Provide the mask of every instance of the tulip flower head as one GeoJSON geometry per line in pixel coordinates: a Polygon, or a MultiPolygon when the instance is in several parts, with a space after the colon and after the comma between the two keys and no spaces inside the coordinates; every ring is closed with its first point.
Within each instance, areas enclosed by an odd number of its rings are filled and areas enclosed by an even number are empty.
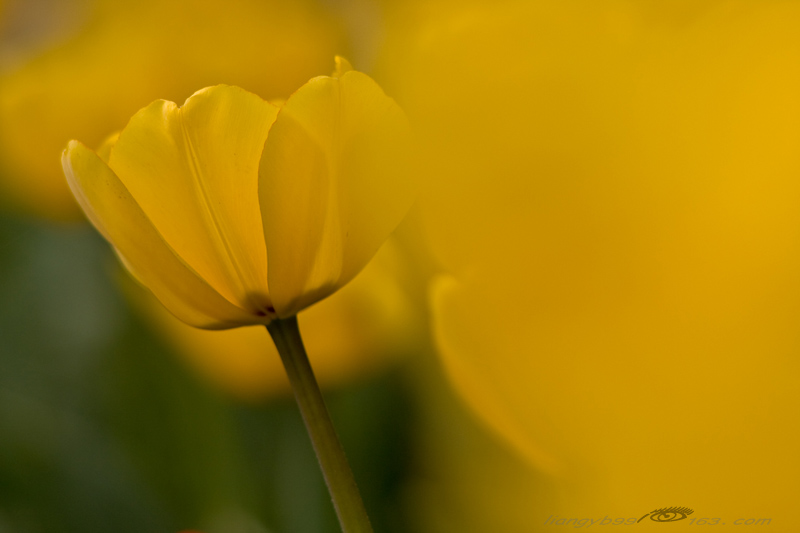
{"type": "Polygon", "coordinates": [[[68,184],[90,220],[115,249],[127,269],[175,315],[188,324],[210,330],[257,324],[291,316],[341,288],[364,267],[409,209],[417,189],[407,168],[410,149],[410,129],[401,108],[367,75],[353,70],[346,61],[338,57],[336,73],[311,79],[279,106],[237,87],[220,85],[199,90],[180,107],[170,101],[158,100],[137,113],[122,132],[96,152],[72,140],[61,157],[68,184]]]}

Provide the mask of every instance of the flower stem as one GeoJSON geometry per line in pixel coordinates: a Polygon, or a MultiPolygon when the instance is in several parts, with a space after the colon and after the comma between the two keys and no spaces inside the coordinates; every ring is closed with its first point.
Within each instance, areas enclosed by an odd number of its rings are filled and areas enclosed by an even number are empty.
{"type": "Polygon", "coordinates": [[[372,529],[357,486],[343,449],[334,428],[309,362],[301,337],[296,316],[290,318],[273,320],[267,327],[280,355],[318,459],[342,529],[344,533],[372,533],[372,529]]]}

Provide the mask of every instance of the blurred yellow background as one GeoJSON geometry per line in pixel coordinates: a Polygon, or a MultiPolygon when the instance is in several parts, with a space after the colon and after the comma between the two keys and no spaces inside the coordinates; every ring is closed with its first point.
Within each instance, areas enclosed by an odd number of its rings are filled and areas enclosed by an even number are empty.
{"type": "Polygon", "coordinates": [[[556,480],[553,504],[529,507],[532,527],[559,532],[563,525],[543,526],[550,515],[565,518],[639,517],[654,509],[678,505],[697,509],[692,518],[768,518],[780,531],[791,531],[800,465],[793,451],[800,447],[797,320],[800,210],[800,99],[800,5],[784,2],[706,2],[689,5],[622,1],[597,3],[572,1],[469,7],[451,13],[397,44],[385,70],[394,70],[399,98],[420,129],[431,186],[422,206],[428,238],[445,271],[431,286],[434,337],[453,384],[488,425],[507,438],[532,464],[556,480]]]}

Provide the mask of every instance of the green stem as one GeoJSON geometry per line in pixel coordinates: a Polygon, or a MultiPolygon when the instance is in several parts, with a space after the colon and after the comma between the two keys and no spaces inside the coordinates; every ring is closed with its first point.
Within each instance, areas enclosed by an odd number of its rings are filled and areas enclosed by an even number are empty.
{"type": "Polygon", "coordinates": [[[267,327],[279,352],[319,462],[341,526],[344,533],[372,533],[372,529],[357,486],[341,445],[334,428],[306,354],[295,315],[289,318],[273,320],[267,327]]]}

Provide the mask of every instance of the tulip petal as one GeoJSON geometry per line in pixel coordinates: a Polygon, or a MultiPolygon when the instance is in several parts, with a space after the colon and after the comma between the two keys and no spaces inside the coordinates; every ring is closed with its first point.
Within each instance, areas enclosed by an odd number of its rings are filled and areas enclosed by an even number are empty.
{"type": "Polygon", "coordinates": [[[253,315],[227,301],[184,262],[164,240],[121,181],[97,154],[76,141],[72,141],[62,155],[62,163],[70,188],[91,221],[106,239],[112,243],[125,264],[140,281],[177,317],[193,326],[211,329],[228,328],[255,322],[253,315]]]}
{"type": "Polygon", "coordinates": [[[355,71],[346,71],[335,77],[315,77],[292,95],[282,108],[267,138],[259,171],[259,194],[270,264],[269,279],[270,294],[278,316],[290,316],[343,286],[361,270],[400,221],[412,204],[417,188],[408,164],[411,154],[410,130],[404,114],[370,77],[355,71]]]}
{"type": "Polygon", "coordinates": [[[331,77],[340,78],[346,73],[353,70],[351,63],[345,58],[341,56],[335,56],[335,69],[331,77]]]}
{"type": "Polygon", "coordinates": [[[107,164],[108,164],[109,159],[111,151],[119,138],[121,132],[115,132],[107,137],[101,144],[99,148],[95,151],[98,156],[107,164]]]}
{"type": "Polygon", "coordinates": [[[278,108],[251,93],[232,86],[215,86],[197,92],[180,108],[171,102],[157,101],[139,112],[122,132],[111,152],[109,164],[171,247],[208,282],[226,298],[251,311],[268,311],[270,305],[267,293],[267,259],[257,195],[258,180],[257,169],[263,145],[278,108]]]}

